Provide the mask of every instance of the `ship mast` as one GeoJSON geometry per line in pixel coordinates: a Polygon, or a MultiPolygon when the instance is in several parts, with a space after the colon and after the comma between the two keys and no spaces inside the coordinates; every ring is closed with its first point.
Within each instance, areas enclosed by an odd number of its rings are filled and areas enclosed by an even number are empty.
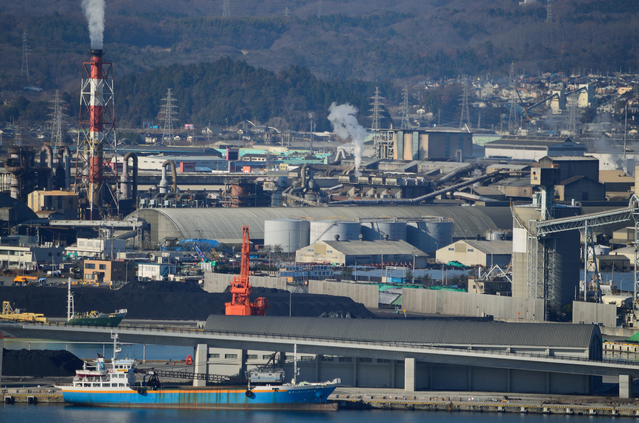
{"type": "Polygon", "coordinates": [[[74,315],[74,299],[73,295],[71,291],[71,277],[69,277],[68,280],[68,286],[67,307],[67,321],[71,320],[71,319],[74,315]]]}

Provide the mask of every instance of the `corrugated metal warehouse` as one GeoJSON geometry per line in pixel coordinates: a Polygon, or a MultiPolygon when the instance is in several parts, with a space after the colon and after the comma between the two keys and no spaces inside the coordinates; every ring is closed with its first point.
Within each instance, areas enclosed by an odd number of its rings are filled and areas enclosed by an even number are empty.
{"type": "Polygon", "coordinates": [[[239,242],[242,237],[242,225],[249,225],[251,240],[263,240],[265,220],[289,218],[306,218],[310,220],[353,220],[369,218],[419,218],[425,216],[451,217],[455,222],[454,238],[474,238],[485,233],[489,229],[512,229],[512,217],[509,207],[487,207],[431,206],[419,206],[339,207],[271,208],[151,208],[138,210],[129,216],[140,217],[151,225],[151,242],[157,243],[169,238],[185,239],[198,238],[214,239],[223,242],[239,242]]]}

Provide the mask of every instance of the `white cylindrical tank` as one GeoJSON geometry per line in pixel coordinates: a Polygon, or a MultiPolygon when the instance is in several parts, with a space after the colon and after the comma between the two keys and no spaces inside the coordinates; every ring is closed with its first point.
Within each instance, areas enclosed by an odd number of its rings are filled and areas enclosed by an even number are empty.
{"type": "Polygon", "coordinates": [[[336,240],[336,236],[339,236],[339,240],[342,241],[359,240],[359,236],[361,232],[361,227],[359,222],[351,221],[312,221],[310,224],[310,245],[320,240],[327,241],[332,241],[336,240]]]}
{"type": "Polygon", "coordinates": [[[454,223],[452,219],[441,217],[427,217],[417,220],[412,220],[407,222],[407,242],[420,250],[429,253],[433,253],[438,249],[447,246],[453,242],[453,231],[454,223]]]}
{"type": "Polygon", "coordinates": [[[276,219],[274,220],[266,220],[264,227],[264,244],[272,247],[278,245],[282,246],[282,252],[291,253],[309,245],[310,224],[307,220],[289,219],[276,219]]]}
{"type": "Polygon", "coordinates": [[[368,241],[377,240],[387,240],[392,241],[407,240],[407,225],[405,221],[396,221],[387,219],[385,220],[377,220],[361,223],[361,227],[363,239],[368,241]]]}

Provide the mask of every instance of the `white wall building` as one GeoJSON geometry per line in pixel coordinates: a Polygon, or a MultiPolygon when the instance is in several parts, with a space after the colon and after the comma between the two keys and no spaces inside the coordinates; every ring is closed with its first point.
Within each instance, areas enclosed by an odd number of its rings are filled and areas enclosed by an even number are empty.
{"type": "Polygon", "coordinates": [[[168,263],[138,263],[138,269],[137,274],[138,280],[148,280],[159,281],[168,280],[168,274],[176,274],[176,265],[168,263]]]}
{"type": "Polygon", "coordinates": [[[108,258],[116,258],[118,253],[126,251],[126,240],[116,239],[105,239],[77,238],[76,245],[67,247],[65,251],[66,254],[76,254],[78,258],[86,257],[107,259],[108,258]]]}

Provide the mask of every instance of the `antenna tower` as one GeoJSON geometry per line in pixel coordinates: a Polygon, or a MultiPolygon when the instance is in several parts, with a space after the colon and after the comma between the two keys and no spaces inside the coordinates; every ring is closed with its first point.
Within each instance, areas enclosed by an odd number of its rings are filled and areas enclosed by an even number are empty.
{"type": "Polygon", "coordinates": [[[54,97],[52,101],[53,102],[52,111],[50,115],[51,119],[51,140],[50,138],[51,145],[58,148],[63,146],[62,129],[62,116],[63,112],[62,107],[62,100],[60,99],[59,90],[56,90],[54,97]]]}
{"type": "Polygon", "coordinates": [[[402,121],[401,122],[401,129],[410,129],[409,114],[409,97],[408,86],[405,86],[402,91],[403,99],[401,106],[402,121]]]}
{"type": "Polygon", "coordinates": [[[29,74],[28,61],[28,57],[30,54],[29,49],[30,51],[30,48],[27,43],[27,38],[26,29],[22,34],[23,48],[21,74],[21,76],[26,76],[28,80],[30,76],[29,74]]]}
{"type": "Polygon", "coordinates": [[[514,62],[511,62],[510,75],[510,84],[511,92],[510,107],[508,125],[508,129],[511,134],[515,132],[517,125],[517,116],[516,111],[517,105],[517,101],[516,84],[514,70],[514,62]]]}
{"type": "Polygon", "coordinates": [[[463,88],[462,101],[460,121],[460,128],[464,128],[463,127],[465,123],[469,129],[471,125],[470,122],[469,112],[468,97],[468,79],[466,76],[462,76],[462,82],[463,88]]]}
{"type": "Polygon", "coordinates": [[[230,0],[224,0],[223,3],[223,11],[222,16],[226,18],[227,18],[231,16],[230,4],[230,0]]]}
{"type": "Polygon", "coordinates": [[[176,110],[177,106],[172,103],[177,100],[172,97],[171,89],[169,87],[166,97],[161,100],[165,103],[162,106],[163,118],[164,122],[162,140],[163,144],[170,145],[173,138],[173,128],[174,118],[177,114],[176,110]]]}

